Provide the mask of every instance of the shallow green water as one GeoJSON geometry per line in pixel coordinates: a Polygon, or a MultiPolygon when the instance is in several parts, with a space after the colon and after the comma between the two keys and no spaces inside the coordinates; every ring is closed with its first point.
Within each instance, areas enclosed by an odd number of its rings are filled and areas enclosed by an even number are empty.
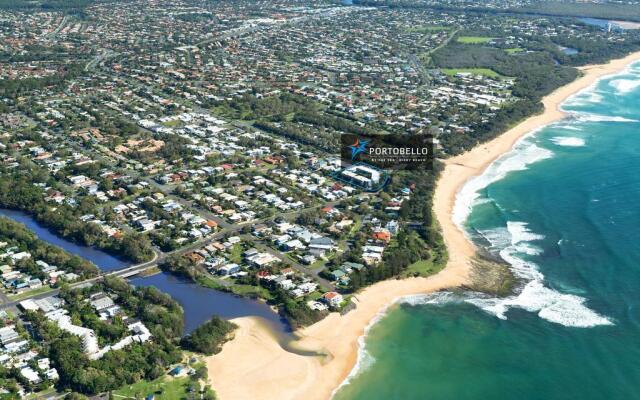
{"type": "Polygon", "coordinates": [[[461,193],[455,217],[463,222],[474,239],[510,262],[524,282],[515,295],[506,299],[489,299],[475,294],[416,297],[394,307],[369,332],[358,370],[334,397],[339,400],[422,399],[639,399],[640,391],[640,121],[640,63],[623,74],[600,81],[596,87],[573,98],[564,106],[574,117],[548,127],[520,142],[514,151],[506,155],[461,193]]]}

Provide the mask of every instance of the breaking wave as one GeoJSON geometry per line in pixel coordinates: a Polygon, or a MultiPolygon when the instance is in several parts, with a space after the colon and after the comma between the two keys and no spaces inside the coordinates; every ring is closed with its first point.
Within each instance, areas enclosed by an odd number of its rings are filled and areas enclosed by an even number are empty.
{"type": "Polygon", "coordinates": [[[375,358],[366,350],[366,339],[371,328],[375,325],[386,315],[387,311],[390,306],[388,306],[378,312],[375,317],[371,320],[365,328],[363,334],[358,339],[358,350],[356,363],[350,372],[340,385],[333,390],[330,398],[333,398],[338,391],[344,386],[348,385],[356,376],[370,368],[375,364],[375,358]]]}
{"type": "Polygon", "coordinates": [[[579,127],[574,125],[554,125],[555,128],[563,129],[564,130],[577,131],[581,131],[583,130],[579,127]]]}
{"type": "Polygon", "coordinates": [[[462,295],[447,291],[440,291],[432,293],[419,295],[411,295],[400,298],[398,302],[402,304],[414,305],[440,305],[449,304],[453,302],[460,302],[464,300],[462,295]]]}
{"type": "Polygon", "coordinates": [[[603,96],[594,89],[588,87],[588,89],[580,92],[576,94],[566,101],[564,105],[577,106],[581,106],[590,104],[599,103],[603,100],[603,96]]]}
{"type": "Polygon", "coordinates": [[[631,92],[635,90],[640,87],[640,79],[616,79],[609,81],[609,85],[615,89],[618,94],[623,95],[631,92]]]}
{"type": "Polygon", "coordinates": [[[560,146],[573,147],[580,147],[585,145],[585,140],[581,138],[575,137],[563,137],[557,136],[559,137],[554,137],[550,139],[553,143],[560,146]]]}
{"type": "Polygon", "coordinates": [[[541,240],[545,237],[530,231],[525,222],[509,221],[507,226],[479,232],[490,244],[489,249],[499,249],[498,254],[511,265],[511,270],[523,283],[517,294],[504,298],[496,298],[480,293],[469,292],[465,293],[440,292],[424,295],[415,295],[402,298],[401,303],[412,305],[441,305],[459,302],[469,303],[498,318],[506,320],[508,311],[513,308],[517,308],[537,314],[542,319],[569,327],[585,328],[613,324],[611,320],[590,309],[585,305],[586,299],[577,295],[561,293],[544,285],[544,276],[538,269],[537,265],[522,258],[523,255],[538,255],[543,251],[532,242],[541,240]]]}
{"type": "Polygon", "coordinates": [[[480,195],[480,191],[491,184],[504,178],[511,172],[517,171],[526,170],[529,165],[542,160],[553,157],[553,152],[547,149],[538,146],[529,139],[530,136],[525,136],[518,142],[510,152],[506,153],[488,167],[482,175],[470,179],[460,190],[457,195],[452,215],[453,221],[461,228],[465,222],[480,195]]]}
{"type": "MultiPolygon", "coordinates": [[[[464,301],[474,305],[502,319],[506,319],[506,312],[512,308],[519,308],[531,312],[548,321],[572,327],[588,327],[613,324],[611,320],[599,314],[585,306],[586,299],[572,294],[561,293],[544,285],[544,277],[535,263],[526,260],[526,256],[535,256],[541,254],[543,250],[534,243],[545,237],[530,231],[525,222],[515,221],[508,221],[507,226],[477,232],[489,244],[487,250],[498,255],[509,264],[513,273],[522,283],[517,294],[504,298],[493,298],[479,294],[464,295],[464,301]]],[[[514,148],[489,166],[483,174],[468,181],[458,193],[453,212],[453,221],[463,230],[464,224],[474,206],[487,199],[479,193],[489,185],[504,178],[508,173],[527,169],[530,164],[552,157],[554,152],[538,146],[530,139],[531,135],[518,142],[514,148]]],[[[562,145],[584,145],[584,141],[578,138],[558,138],[562,145]]],[[[443,297],[426,297],[424,302],[442,301],[443,297]]]]}
{"type": "Polygon", "coordinates": [[[506,261],[510,264],[513,273],[525,283],[518,294],[504,298],[491,298],[481,297],[464,300],[499,318],[506,319],[506,312],[511,308],[518,308],[537,313],[539,317],[548,321],[571,327],[589,327],[614,324],[611,320],[599,314],[585,306],[586,299],[572,294],[561,293],[544,285],[544,277],[535,263],[525,260],[522,255],[538,255],[543,251],[532,242],[543,240],[544,236],[531,232],[527,227],[527,223],[509,221],[506,228],[499,228],[482,232],[483,237],[490,241],[493,248],[501,248],[498,253],[506,261]]]}
{"type": "Polygon", "coordinates": [[[613,116],[594,114],[590,113],[576,112],[572,112],[573,116],[580,122],[640,122],[640,121],[635,119],[631,119],[619,116],[613,116]]]}

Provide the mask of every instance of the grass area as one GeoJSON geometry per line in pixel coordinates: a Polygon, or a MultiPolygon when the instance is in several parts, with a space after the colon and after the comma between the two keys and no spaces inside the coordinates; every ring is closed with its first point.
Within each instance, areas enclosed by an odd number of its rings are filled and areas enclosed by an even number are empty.
{"type": "Polygon", "coordinates": [[[360,216],[356,216],[356,218],[354,224],[351,228],[348,234],[348,237],[350,237],[354,235],[361,229],[362,225],[362,219],[360,216]]]}
{"type": "Polygon", "coordinates": [[[207,276],[197,278],[197,283],[202,286],[217,290],[226,291],[230,291],[230,285],[226,285],[219,279],[207,276]]]}
{"type": "Polygon", "coordinates": [[[323,295],[323,293],[316,291],[309,293],[306,297],[307,300],[316,300],[320,299],[323,295]]]}
{"type": "Polygon", "coordinates": [[[458,73],[470,73],[474,74],[481,75],[491,78],[498,79],[502,78],[503,76],[492,70],[487,68],[470,68],[466,69],[450,68],[441,69],[442,72],[449,76],[454,76],[458,73]]]}
{"type": "Polygon", "coordinates": [[[269,290],[261,286],[256,286],[244,284],[234,284],[228,288],[234,293],[243,296],[254,298],[258,297],[267,300],[271,300],[273,297],[269,290]]]}
{"type": "Polygon", "coordinates": [[[118,390],[112,392],[116,399],[121,398],[143,399],[150,394],[155,394],[156,399],[177,399],[186,398],[189,394],[188,389],[191,382],[188,377],[174,378],[164,376],[153,381],[148,381],[142,380],[132,385],[126,386],[118,390]]]}
{"type": "Polygon", "coordinates": [[[181,120],[177,119],[176,120],[172,120],[164,122],[163,125],[167,127],[175,128],[181,126],[182,124],[181,120]]]}
{"type": "Polygon", "coordinates": [[[237,243],[232,246],[230,251],[229,254],[229,260],[233,263],[240,264],[242,261],[242,254],[244,250],[242,244],[238,243],[237,243]]]}
{"type": "Polygon", "coordinates": [[[15,301],[19,301],[28,297],[41,294],[47,293],[53,291],[54,289],[48,286],[43,286],[43,287],[27,291],[19,294],[13,295],[9,295],[7,296],[10,300],[15,301]]]}
{"type": "Polygon", "coordinates": [[[521,53],[525,50],[524,49],[517,47],[515,48],[511,48],[505,49],[506,53],[507,53],[510,55],[521,53]]]}
{"type": "Polygon", "coordinates": [[[448,31],[452,29],[452,27],[450,27],[439,25],[425,25],[421,26],[411,27],[407,29],[407,32],[411,32],[426,33],[444,31],[448,31]]]}
{"type": "Polygon", "coordinates": [[[225,103],[223,103],[210,109],[211,113],[217,116],[232,119],[241,120],[245,123],[252,124],[254,115],[249,111],[241,112],[229,106],[225,103]]]}
{"type": "Polygon", "coordinates": [[[213,277],[200,277],[197,283],[200,285],[208,288],[226,292],[230,292],[241,296],[253,298],[262,298],[266,300],[271,300],[273,297],[270,291],[264,287],[245,284],[234,283],[232,280],[223,281],[213,277]]]}
{"type": "Polygon", "coordinates": [[[443,269],[446,264],[446,262],[436,263],[432,259],[428,260],[421,260],[409,265],[405,271],[403,271],[403,276],[415,276],[413,275],[428,276],[432,275],[443,269]]]}
{"type": "Polygon", "coordinates": [[[308,267],[312,270],[314,270],[319,269],[324,267],[324,265],[329,261],[321,258],[314,262],[308,267]]]}
{"type": "Polygon", "coordinates": [[[52,387],[36,393],[34,393],[30,394],[24,397],[25,399],[30,400],[43,399],[53,395],[57,392],[56,391],[54,387],[52,387]]]}
{"type": "Polygon", "coordinates": [[[457,38],[457,42],[459,43],[468,44],[482,44],[487,43],[494,39],[494,38],[490,37],[474,36],[461,36],[457,38]]]}

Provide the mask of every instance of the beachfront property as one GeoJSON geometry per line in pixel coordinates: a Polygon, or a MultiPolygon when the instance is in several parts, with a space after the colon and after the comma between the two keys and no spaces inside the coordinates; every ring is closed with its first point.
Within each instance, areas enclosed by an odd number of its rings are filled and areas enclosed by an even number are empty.
{"type": "Polygon", "coordinates": [[[326,292],[322,297],[323,300],[331,307],[335,308],[340,306],[340,305],[343,301],[344,300],[342,295],[336,292],[326,292]]]}

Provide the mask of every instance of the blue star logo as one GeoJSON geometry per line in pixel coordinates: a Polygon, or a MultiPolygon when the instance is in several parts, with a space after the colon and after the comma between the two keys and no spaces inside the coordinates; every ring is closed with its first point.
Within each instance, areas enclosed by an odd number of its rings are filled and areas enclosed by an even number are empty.
{"type": "Polygon", "coordinates": [[[358,154],[363,153],[366,151],[366,147],[369,143],[371,141],[367,140],[363,140],[357,139],[353,145],[347,146],[351,149],[352,153],[352,160],[354,160],[358,154]]]}

